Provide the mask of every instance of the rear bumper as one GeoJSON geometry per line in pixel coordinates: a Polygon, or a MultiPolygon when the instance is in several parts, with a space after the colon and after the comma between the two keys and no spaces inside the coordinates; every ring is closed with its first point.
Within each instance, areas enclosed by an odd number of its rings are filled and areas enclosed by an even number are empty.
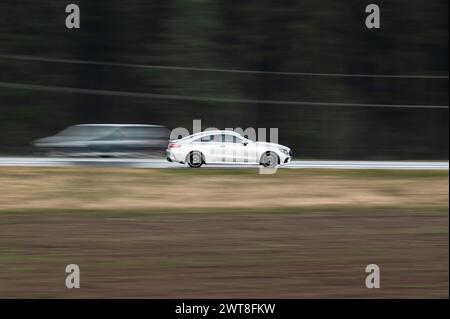
{"type": "Polygon", "coordinates": [[[170,162],[175,162],[184,163],[184,158],[181,153],[178,153],[171,150],[166,150],[166,160],[170,162]]]}

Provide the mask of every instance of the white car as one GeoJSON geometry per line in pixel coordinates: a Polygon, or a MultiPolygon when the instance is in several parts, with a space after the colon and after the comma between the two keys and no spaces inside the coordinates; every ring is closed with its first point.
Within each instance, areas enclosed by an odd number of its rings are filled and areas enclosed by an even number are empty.
{"type": "Polygon", "coordinates": [[[274,167],[289,163],[292,158],[292,153],[289,147],[273,143],[261,142],[255,142],[248,139],[233,131],[220,130],[202,132],[179,139],[170,141],[167,151],[167,161],[172,162],[186,163],[191,167],[198,168],[204,164],[259,164],[268,167],[274,167]]]}

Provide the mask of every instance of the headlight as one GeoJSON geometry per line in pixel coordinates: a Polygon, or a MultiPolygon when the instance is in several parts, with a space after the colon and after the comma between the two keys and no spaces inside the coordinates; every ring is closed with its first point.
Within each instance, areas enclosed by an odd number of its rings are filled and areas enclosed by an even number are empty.
{"type": "Polygon", "coordinates": [[[287,150],[283,148],[279,148],[279,149],[283,154],[288,155],[289,155],[289,150],[287,150]]]}

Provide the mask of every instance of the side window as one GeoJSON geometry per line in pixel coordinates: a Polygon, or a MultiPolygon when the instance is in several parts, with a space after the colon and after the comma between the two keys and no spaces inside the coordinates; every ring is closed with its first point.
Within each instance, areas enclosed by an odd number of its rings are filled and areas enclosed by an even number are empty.
{"type": "Polygon", "coordinates": [[[212,135],[208,135],[204,136],[200,139],[202,143],[203,142],[211,142],[213,141],[213,137],[215,136],[212,135]]]}
{"type": "Polygon", "coordinates": [[[221,134],[215,134],[213,135],[208,135],[204,136],[201,138],[201,142],[216,142],[214,143],[222,142],[223,140],[223,135],[221,134]]]}
{"type": "Polygon", "coordinates": [[[103,135],[105,136],[101,137],[101,140],[106,140],[111,141],[116,140],[120,140],[124,139],[124,136],[120,130],[121,129],[117,129],[113,131],[112,130],[109,134],[103,135]]]}
{"type": "Polygon", "coordinates": [[[236,136],[229,134],[216,134],[212,135],[206,135],[193,141],[194,142],[201,142],[205,143],[209,142],[220,143],[242,143],[242,139],[236,136]]]}
{"type": "Polygon", "coordinates": [[[216,134],[214,135],[213,136],[213,142],[218,143],[222,143],[224,140],[224,136],[225,138],[224,134],[216,134]]]}
{"type": "Polygon", "coordinates": [[[242,143],[242,139],[234,135],[229,134],[225,134],[224,137],[224,142],[227,143],[242,143]]]}
{"type": "Polygon", "coordinates": [[[125,128],[121,128],[120,130],[124,137],[128,139],[132,139],[141,138],[145,136],[145,131],[139,128],[127,127],[123,127],[125,128]]]}
{"type": "Polygon", "coordinates": [[[193,141],[193,142],[197,143],[201,142],[204,143],[213,142],[214,140],[214,135],[206,135],[204,136],[193,141]]]}

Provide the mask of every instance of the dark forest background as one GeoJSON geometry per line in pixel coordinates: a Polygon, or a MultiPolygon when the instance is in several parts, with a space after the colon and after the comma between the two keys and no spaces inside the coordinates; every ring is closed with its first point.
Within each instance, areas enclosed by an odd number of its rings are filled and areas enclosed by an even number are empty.
{"type": "MultiPolygon", "coordinates": [[[[371,1],[312,0],[308,1],[260,0],[112,0],[104,1],[82,0],[76,1],[81,10],[81,29],[65,29],[66,1],[46,0],[21,1],[1,0],[0,5],[0,54],[154,65],[293,72],[448,75],[448,0],[399,0],[375,1],[381,8],[381,30],[370,30],[365,27],[365,8],[371,1]]],[[[448,159],[448,109],[422,108],[381,108],[311,105],[302,106],[185,101],[38,91],[0,87],[0,154],[17,154],[27,152],[32,140],[52,134],[72,124],[85,123],[131,123],[162,124],[172,128],[181,126],[191,128],[193,119],[201,119],[204,127],[279,127],[280,143],[291,146],[297,158],[364,159],[448,159]]],[[[180,71],[14,60],[0,57],[0,82],[72,87],[91,89],[242,99],[391,104],[448,105],[448,78],[439,79],[321,77],[180,71]]]]}

